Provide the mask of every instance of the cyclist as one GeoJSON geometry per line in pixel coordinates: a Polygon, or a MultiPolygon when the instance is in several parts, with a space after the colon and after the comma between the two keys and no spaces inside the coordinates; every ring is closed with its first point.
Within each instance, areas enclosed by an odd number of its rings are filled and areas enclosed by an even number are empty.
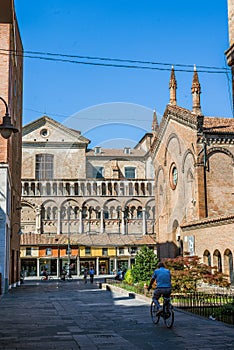
{"type": "Polygon", "coordinates": [[[171,274],[169,270],[165,268],[165,267],[164,263],[160,262],[159,262],[152,276],[148,289],[149,292],[155,280],[156,282],[156,288],[153,295],[153,300],[157,306],[158,309],[157,314],[158,316],[162,311],[162,309],[159,302],[159,298],[162,296],[168,298],[170,297],[171,293],[171,274]]]}
{"type": "Polygon", "coordinates": [[[43,277],[44,275],[46,281],[47,280],[48,280],[49,273],[48,272],[46,269],[43,269],[42,274],[43,277]]]}
{"type": "Polygon", "coordinates": [[[61,280],[65,281],[65,278],[67,274],[66,266],[65,265],[62,269],[61,276],[60,275],[61,280]]]}

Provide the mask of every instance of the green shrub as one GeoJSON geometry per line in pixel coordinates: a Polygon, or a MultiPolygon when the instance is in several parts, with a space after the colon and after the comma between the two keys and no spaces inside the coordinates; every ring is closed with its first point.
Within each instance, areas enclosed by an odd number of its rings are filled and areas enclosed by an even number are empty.
{"type": "Polygon", "coordinates": [[[124,277],[124,281],[128,284],[130,285],[133,284],[133,279],[131,270],[129,270],[131,269],[127,270],[124,277]]]}
{"type": "Polygon", "coordinates": [[[150,280],[152,276],[153,272],[157,266],[158,260],[153,250],[147,247],[148,246],[144,246],[136,253],[135,263],[132,268],[131,273],[133,280],[134,283],[138,283],[140,282],[145,283],[149,283],[150,280]]]}

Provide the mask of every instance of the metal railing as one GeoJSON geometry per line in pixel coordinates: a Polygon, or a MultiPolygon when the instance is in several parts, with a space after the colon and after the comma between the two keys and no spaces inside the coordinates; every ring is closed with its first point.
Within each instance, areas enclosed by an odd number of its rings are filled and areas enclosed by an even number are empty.
{"type": "Polygon", "coordinates": [[[173,294],[173,305],[180,309],[184,309],[185,310],[201,316],[206,317],[212,320],[222,321],[223,322],[234,325],[234,295],[227,294],[223,294],[205,293],[195,292],[197,293],[181,294],[173,294]]]}
{"type": "MultiPolygon", "coordinates": [[[[220,321],[229,324],[234,325],[234,294],[214,293],[195,292],[193,293],[176,293],[172,294],[172,303],[176,308],[184,310],[210,319],[220,321]]],[[[150,297],[153,295],[147,294],[145,289],[140,286],[126,286],[127,290],[140,294],[144,294],[150,297]]],[[[106,279],[106,283],[116,285],[125,289],[124,285],[121,281],[117,281],[112,279],[106,279]]]]}

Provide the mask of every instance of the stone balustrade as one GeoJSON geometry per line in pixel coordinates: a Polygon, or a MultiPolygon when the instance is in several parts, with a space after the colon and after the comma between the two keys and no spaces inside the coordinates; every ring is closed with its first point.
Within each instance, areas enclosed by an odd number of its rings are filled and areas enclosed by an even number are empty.
{"type": "Polygon", "coordinates": [[[100,196],[117,197],[128,197],[132,196],[149,197],[154,196],[154,180],[150,179],[120,179],[122,180],[114,179],[109,180],[103,179],[65,180],[44,180],[42,181],[38,180],[22,179],[22,196],[25,197],[40,196],[44,197],[51,196],[61,196],[96,197],[100,196]]]}

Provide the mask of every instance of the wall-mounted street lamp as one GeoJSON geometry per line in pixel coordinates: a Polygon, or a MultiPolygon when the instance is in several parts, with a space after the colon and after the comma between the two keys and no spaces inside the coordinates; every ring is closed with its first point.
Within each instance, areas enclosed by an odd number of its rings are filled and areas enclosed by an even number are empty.
{"type": "Polygon", "coordinates": [[[11,227],[12,230],[14,226],[17,225],[19,226],[18,234],[20,235],[24,234],[23,233],[22,229],[19,223],[14,223],[11,227]]]}
{"type": "Polygon", "coordinates": [[[0,98],[0,99],[4,104],[6,108],[5,116],[3,117],[3,121],[1,125],[0,123],[0,134],[1,134],[3,138],[7,139],[13,134],[11,133],[15,133],[19,131],[17,128],[15,128],[11,122],[11,118],[8,112],[8,106],[5,100],[1,97],[0,98]]]}

